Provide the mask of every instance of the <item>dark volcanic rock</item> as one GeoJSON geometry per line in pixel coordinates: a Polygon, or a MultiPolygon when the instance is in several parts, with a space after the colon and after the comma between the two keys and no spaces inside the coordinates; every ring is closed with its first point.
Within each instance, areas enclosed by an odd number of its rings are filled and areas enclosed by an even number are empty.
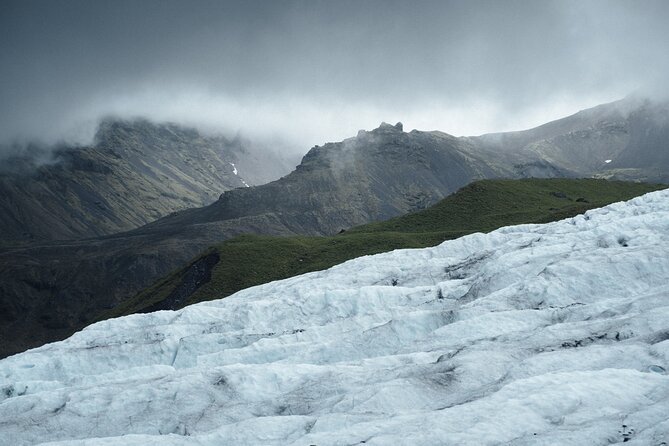
{"type": "Polygon", "coordinates": [[[211,280],[211,272],[220,259],[218,252],[213,252],[198,259],[188,267],[181,281],[171,293],[164,299],[157,303],[149,306],[142,310],[142,312],[151,312],[161,310],[174,310],[182,307],[189,297],[202,286],[211,280]]]}

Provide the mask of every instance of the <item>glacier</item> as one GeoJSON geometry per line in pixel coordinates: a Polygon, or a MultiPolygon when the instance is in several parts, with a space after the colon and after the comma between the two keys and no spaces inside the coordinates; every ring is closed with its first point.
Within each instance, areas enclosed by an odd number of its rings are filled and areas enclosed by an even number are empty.
{"type": "Polygon", "coordinates": [[[626,442],[630,445],[667,445],[669,434],[669,238],[669,191],[659,191],[555,223],[506,227],[487,234],[474,234],[427,249],[403,250],[355,259],[330,269],[247,289],[227,298],[190,306],[181,310],[134,315],[96,323],[67,339],[0,360],[0,443],[8,445],[323,445],[605,445],[626,442]]]}

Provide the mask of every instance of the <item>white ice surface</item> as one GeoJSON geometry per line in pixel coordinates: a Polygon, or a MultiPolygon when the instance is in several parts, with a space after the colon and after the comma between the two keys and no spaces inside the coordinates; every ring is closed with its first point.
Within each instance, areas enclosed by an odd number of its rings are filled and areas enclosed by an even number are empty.
{"type": "Polygon", "coordinates": [[[669,192],[661,191],[552,224],[507,227],[486,235],[475,234],[428,249],[398,251],[356,259],[327,270],[248,289],[228,298],[191,306],[182,310],[130,316],[98,323],[62,342],[47,345],[0,361],[0,443],[19,446],[52,441],[62,445],[353,445],[602,445],[625,442],[631,445],[660,445],[669,440],[669,378],[661,370],[669,368],[669,192]]]}

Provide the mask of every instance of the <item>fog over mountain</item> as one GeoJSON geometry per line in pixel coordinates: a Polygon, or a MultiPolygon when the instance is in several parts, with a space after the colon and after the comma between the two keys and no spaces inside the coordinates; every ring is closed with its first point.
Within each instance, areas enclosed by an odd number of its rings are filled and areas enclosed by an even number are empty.
{"type": "Polygon", "coordinates": [[[669,63],[664,46],[669,39],[669,3],[662,1],[427,1],[415,2],[393,1],[141,1],[4,1],[0,5],[0,142],[6,147],[17,141],[44,140],[89,143],[101,116],[144,117],[158,121],[173,121],[227,134],[239,133],[285,146],[285,150],[303,151],[315,144],[343,139],[361,128],[372,128],[382,121],[402,121],[407,129],[439,129],[459,136],[528,128],[631,93],[666,96],[663,80],[669,72],[669,63]]]}

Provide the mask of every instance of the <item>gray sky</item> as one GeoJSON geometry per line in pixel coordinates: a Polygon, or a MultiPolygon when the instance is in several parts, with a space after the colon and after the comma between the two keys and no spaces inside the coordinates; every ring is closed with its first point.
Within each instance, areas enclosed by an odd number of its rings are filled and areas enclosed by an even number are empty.
{"type": "Polygon", "coordinates": [[[87,138],[102,115],[142,116],[231,132],[241,131],[249,137],[286,140],[303,152],[310,146],[354,135],[358,129],[376,127],[380,121],[403,121],[406,129],[437,129],[458,135],[527,128],[639,90],[665,95],[663,80],[669,75],[669,2],[645,0],[623,1],[476,1],[224,1],[78,0],[16,1],[0,0],[0,142],[38,138],[48,142],[87,138]]]}

